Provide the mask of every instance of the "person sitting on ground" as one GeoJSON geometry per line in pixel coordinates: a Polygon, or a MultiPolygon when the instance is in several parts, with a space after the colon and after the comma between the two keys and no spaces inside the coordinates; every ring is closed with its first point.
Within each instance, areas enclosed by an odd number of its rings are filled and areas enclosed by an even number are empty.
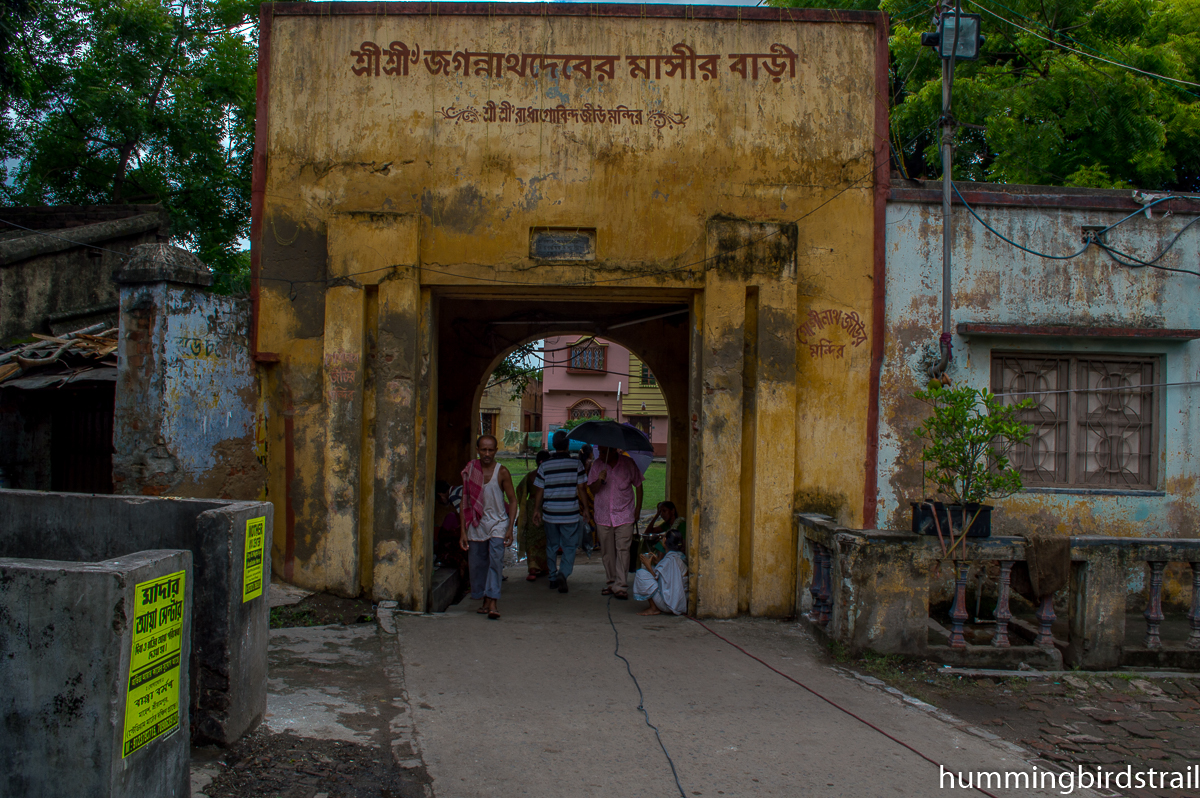
{"type": "MultiPolygon", "coordinates": [[[[674,503],[670,501],[664,501],[657,504],[656,513],[651,519],[643,535],[644,537],[654,539],[654,536],[664,537],[668,532],[677,532],[680,537],[680,549],[681,553],[686,550],[685,521],[680,517],[674,503]],[[656,525],[655,521],[661,518],[662,522],[656,525]]],[[[665,554],[666,550],[661,539],[657,539],[650,547],[652,551],[660,554],[665,554]]]]}
{"type": "Polygon", "coordinates": [[[687,567],[681,553],[682,537],[677,531],[667,532],[665,539],[666,553],[660,557],[656,554],[643,554],[640,559],[643,565],[635,574],[633,585],[634,599],[649,601],[648,607],[637,614],[644,617],[666,613],[681,615],[687,611],[687,567]]]}
{"type": "MultiPolygon", "coordinates": [[[[528,572],[527,581],[533,582],[540,576],[551,573],[547,567],[546,528],[536,517],[535,512],[538,508],[534,482],[539,473],[536,468],[525,475],[516,488],[517,501],[519,510],[518,523],[518,538],[527,559],[528,572]]],[[[546,461],[550,459],[550,451],[542,449],[536,453],[536,465],[540,467],[546,461]]]]}

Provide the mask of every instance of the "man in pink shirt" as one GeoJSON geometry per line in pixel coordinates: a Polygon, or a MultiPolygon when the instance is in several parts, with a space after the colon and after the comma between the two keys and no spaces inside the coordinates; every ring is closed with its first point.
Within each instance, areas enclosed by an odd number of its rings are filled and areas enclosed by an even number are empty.
{"type": "Polygon", "coordinates": [[[598,457],[591,465],[588,476],[588,484],[594,495],[593,522],[597,529],[607,583],[602,593],[623,600],[628,598],[626,581],[629,561],[629,552],[635,520],[640,516],[643,495],[641,471],[630,457],[621,455],[619,450],[601,446],[598,457]]]}

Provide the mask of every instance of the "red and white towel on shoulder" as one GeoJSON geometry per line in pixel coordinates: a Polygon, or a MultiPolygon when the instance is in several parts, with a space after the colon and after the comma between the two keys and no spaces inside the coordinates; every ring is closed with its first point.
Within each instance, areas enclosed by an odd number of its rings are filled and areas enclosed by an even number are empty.
{"type": "Polygon", "coordinates": [[[484,499],[483,494],[485,483],[482,466],[479,460],[472,460],[461,472],[463,484],[462,519],[462,529],[468,529],[479,524],[484,515],[484,499]]]}

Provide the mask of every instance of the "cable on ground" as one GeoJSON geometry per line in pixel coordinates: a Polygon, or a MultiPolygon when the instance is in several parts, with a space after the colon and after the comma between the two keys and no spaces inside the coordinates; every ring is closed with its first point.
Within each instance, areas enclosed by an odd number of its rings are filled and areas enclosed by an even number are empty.
{"type": "Polygon", "coordinates": [[[650,720],[650,716],[644,706],[644,694],[637,679],[632,672],[631,665],[628,659],[619,653],[619,635],[611,614],[611,605],[612,597],[609,596],[606,606],[609,621],[614,633],[615,645],[613,654],[625,663],[627,671],[639,693],[639,703],[637,708],[644,716],[646,725],[654,731],[656,738],[671,769],[675,784],[682,798],[688,798],[680,782],[676,767],[662,740],[659,730],[650,720]]]}
{"type": "MultiPolygon", "coordinates": [[[[833,701],[812,688],[774,667],[765,661],[715,631],[696,618],[690,618],[708,632],[732,647],[815,696],[841,712],[860,722],[875,731],[912,752],[926,761],[945,770],[945,765],[928,756],[917,749],[833,701]]],[[[992,798],[998,798],[994,794],[980,787],[974,787],[981,793],[992,798]]]]}

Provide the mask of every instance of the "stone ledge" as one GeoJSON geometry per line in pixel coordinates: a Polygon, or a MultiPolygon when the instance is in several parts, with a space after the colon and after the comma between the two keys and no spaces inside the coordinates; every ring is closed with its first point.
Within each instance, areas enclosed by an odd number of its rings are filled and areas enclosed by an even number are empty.
{"type": "Polygon", "coordinates": [[[113,277],[119,283],[127,284],[165,282],[206,287],[213,284],[212,270],[191,253],[169,244],[153,243],[132,247],[130,260],[113,277]]]}

